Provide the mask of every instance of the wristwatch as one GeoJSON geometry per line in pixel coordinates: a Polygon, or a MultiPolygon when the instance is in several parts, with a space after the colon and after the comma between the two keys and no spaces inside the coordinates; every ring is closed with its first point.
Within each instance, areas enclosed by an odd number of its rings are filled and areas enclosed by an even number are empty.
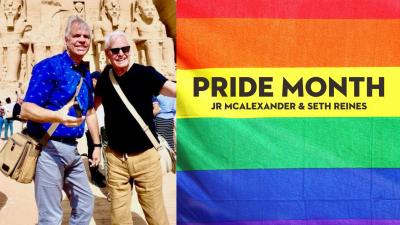
{"type": "Polygon", "coordinates": [[[94,147],[102,147],[102,144],[93,144],[94,147]]]}

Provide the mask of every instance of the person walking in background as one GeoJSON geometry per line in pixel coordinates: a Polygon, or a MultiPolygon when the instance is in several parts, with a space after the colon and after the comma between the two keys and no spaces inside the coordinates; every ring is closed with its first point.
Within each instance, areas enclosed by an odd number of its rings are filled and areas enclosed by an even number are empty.
{"type": "MultiPolygon", "coordinates": [[[[154,98],[154,100],[153,104],[158,105],[159,111],[155,116],[156,132],[160,135],[165,138],[169,145],[175,151],[174,134],[175,123],[176,105],[176,99],[161,94],[154,98]]],[[[154,107],[157,108],[157,106],[154,107]]]]}
{"type": "Polygon", "coordinates": [[[25,120],[21,119],[20,115],[21,111],[21,107],[23,102],[23,98],[18,96],[17,98],[17,102],[14,104],[12,116],[12,120],[16,121],[17,122],[13,124],[16,126],[16,130],[18,131],[22,131],[23,127],[24,129],[25,120]]]}
{"type": "Polygon", "coordinates": [[[127,35],[119,30],[107,35],[105,40],[106,54],[112,66],[107,66],[98,80],[95,91],[95,108],[103,104],[105,116],[105,125],[108,138],[108,146],[105,151],[108,172],[107,183],[111,196],[111,224],[124,224],[129,225],[133,224],[131,212],[131,181],[133,180],[140,204],[144,212],[146,220],[149,225],[169,225],[162,193],[162,174],[159,154],[135,119],[130,113],[112,86],[110,75],[114,76],[122,90],[151,131],[155,134],[155,127],[153,119],[153,112],[152,97],[161,93],[172,97],[176,95],[176,84],[168,80],[152,67],[148,67],[134,63],[130,67],[130,46],[127,35]]]}
{"type": "Polygon", "coordinates": [[[12,115],[13,120],[17,120],[21,121],[20,114],[21,110],[21,106],[23,102],[23,99],[20,97],[18,97],[16,103],[15,103],[13,108],[12,115]]]}
{"type": "Polygon", "coordinates": [[[4,111],[4,106],[2,106],[2,102],[0,100],[0,137],[1,139],[1,134],[3,129],[4,119],[5,109],[4,111]]]}
{"type": "Polygon", "coordinates": [[[68,20],[65,32],[65,41],[66,51],[37,63],[32,70],[32,75],[21,111],[21,118],[29,120],[27,132],[31,136],[39,139],[44,136],[51,123],[60,123],[47,144],[43,147],[37,162],[35,178],[35,197],[38,210],[38,225],[57,225],[62,223],[63,215],[61,204],[63,190],[70,201],[71,210],[70,225],[89,225],[92,216],[94,204],[94,198],[87,177],[84,165],[77,149],[77,139],[83,136],[85,119],[95,144],[91,166],[97,166],[100,160],[100,143],[96,112],[93,107],[93,87],[89,72],[83,58],[89,49],[91,37],[90,36],[91,30],[87,23],[77,16],[70,16],[68,20]],[[73,98],[80,80],[83,81],[80,90],[75,99],[74,108],[67,103],[73,98]]]}
{"type": "Polygon", "coordinates": [[[4,121],[5,131],[4,136],[5,140],[7,140],[9,136],[7,135],[9,134],[8,131],[10,131],[10,137],[11,135],[12,137],[14,128],[13,123],[13,110],[15,103],[12,103],[10,97],[7,97],[6,100],[7,105],[4,105],[4,112],[5,110],[4,121]]]}

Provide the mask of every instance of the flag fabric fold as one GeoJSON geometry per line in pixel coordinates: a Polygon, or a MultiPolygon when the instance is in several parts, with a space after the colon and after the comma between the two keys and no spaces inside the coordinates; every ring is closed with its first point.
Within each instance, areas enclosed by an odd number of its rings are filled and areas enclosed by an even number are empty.
{"type": "Polygon", "coordinates": [[[400,87],[400,0],[243,0],[178,0],[177,5],[177,76],[178,88],[177,149],[179,153],[177,179],[177,222],[183,225],[387,225],[400,225],[400,87]],[[272,108],[273,103],[289,103],[285,106],[272,108]],[[284,82],[288,82],[287,95],[283,94],[284,82]],[[298,107],[303,102],[306,108],[298,107]]]}

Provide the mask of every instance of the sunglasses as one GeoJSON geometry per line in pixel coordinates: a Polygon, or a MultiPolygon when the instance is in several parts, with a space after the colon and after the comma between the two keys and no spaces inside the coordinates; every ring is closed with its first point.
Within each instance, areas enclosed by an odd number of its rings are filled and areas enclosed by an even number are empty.
{"type": "Polygon", "coordinates": [[[114,55],[119,54],[119,53],[121,49],[123,53],[126,53],[130,51],[130,46],[123,46],[125,47],[117,48],[111,48],[109,49],[114,55]]]}

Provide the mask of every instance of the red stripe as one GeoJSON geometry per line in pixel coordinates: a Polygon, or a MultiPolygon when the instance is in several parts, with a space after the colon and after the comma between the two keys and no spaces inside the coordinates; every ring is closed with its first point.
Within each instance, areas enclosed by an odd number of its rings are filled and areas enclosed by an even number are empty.
{"type": "Polygon", "coordinates": [[[292,19],[393,19],[400,18],[400,0],[179,0],[177,3],[177,14],[178,18],[269,18],[292,19]]]}

